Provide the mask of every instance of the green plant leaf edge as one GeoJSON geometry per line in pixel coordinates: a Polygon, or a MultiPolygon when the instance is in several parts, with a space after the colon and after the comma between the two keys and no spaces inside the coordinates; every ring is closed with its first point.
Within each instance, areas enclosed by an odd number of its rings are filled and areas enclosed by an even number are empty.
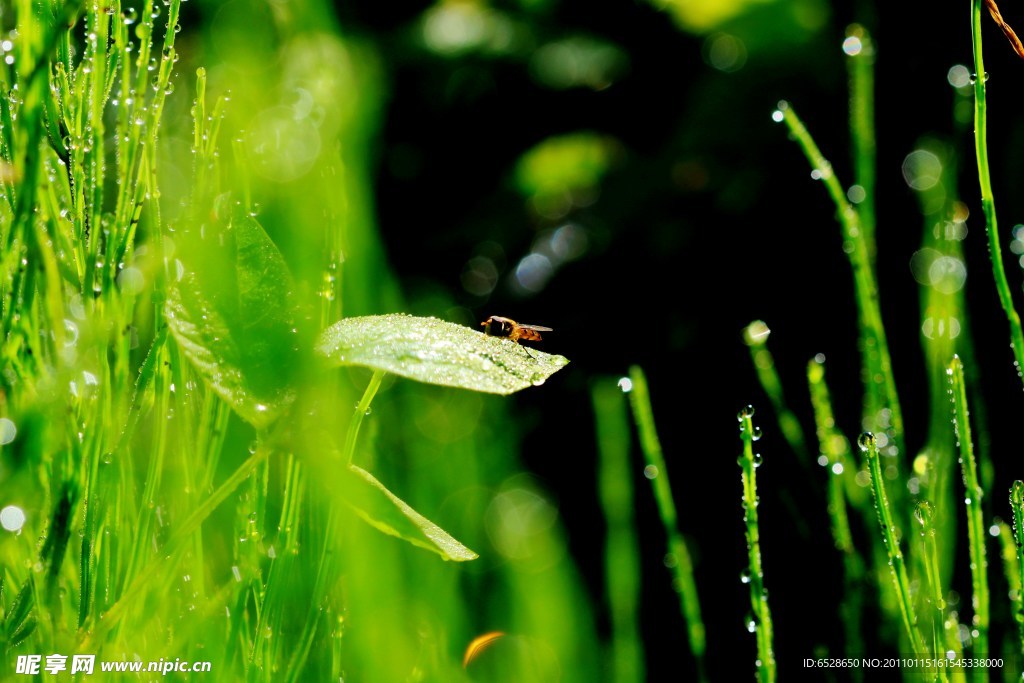
{"type": "Polygon", "coordinates": [[[348,495],[345,501],[359,517],[381,532],[400,538],[413,545],[436,553],[446,560],[460,562],[478,559],[478,554],[466,547],[436,524],[423,516],[389,490],[367,471],[353,465],[349,467],[350,476],[346,482],[348,495]]]}

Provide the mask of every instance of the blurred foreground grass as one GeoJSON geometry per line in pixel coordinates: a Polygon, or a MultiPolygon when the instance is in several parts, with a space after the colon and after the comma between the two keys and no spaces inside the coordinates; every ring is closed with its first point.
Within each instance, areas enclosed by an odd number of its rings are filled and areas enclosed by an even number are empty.
{"type": "Polygon", "coordinates": [[[179,1],[122,5],[14,2],[15,29],[3,42],[0,150],[4,182],[0,208],[2,322],[0,494],[5,530],[0,535],[3,677],[12,675],[18,655],[95,654],[98,660],[212,662],[209,674],[171,673],[168,680],[464,680],[463,653],[475,636],[498,630],[507,633],[467,665],[476,680],[595,680],[598,663],[592,614],[566,550],[554,503],[517,465],[517,436],[501,398],[385,378],[371,407],[370,374],[354,368],[325,371],[311,352],[315,335],[339,318],[402,309],[401,297],[384,261],[372,217],[369,157],[384,91],[372,47],[340,37],[328,3],[198,3],[213,17],[201,33],[179,25],[179,1]],[[343,504],[350,486],[346,457],[479,553],[476,562],[448,562],[374,529],[343,504]]]}

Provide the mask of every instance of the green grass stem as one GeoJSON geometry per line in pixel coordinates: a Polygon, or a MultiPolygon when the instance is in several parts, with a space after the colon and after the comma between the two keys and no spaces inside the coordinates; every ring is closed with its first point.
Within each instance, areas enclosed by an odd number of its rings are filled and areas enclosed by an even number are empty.
{"type": "Polygon", "coordinates": [[[779,424],[780,431],[803,465],[809,469],[812,463],[804,431],[798,419],[785,401],[781,380],[775,367],[775,361],[767,345],[770,328],[762,321],[758,320],[750,323],[744,330],[743,338],[750,351],[752,361],[760,383],[771,403],[779,424]]]}
{"type": "MultiPolygon", "coordinates": [[[[928,591],[925,598],[931,608],[928,621],[931,627],[932,653],[943,653],[956,650],[959,644],[958,626],[955,621],[948,618],[937,544],[937,532],[934,522],[934,514],[931,504],[923,500],[915,508],[914,517],[921,541],[921,562],[924,568],[928,591]]],[[[937,680],[959,682],[965,680],[964,669],[937,669],[937,680]]]]}
{"type": "Polygon", "coordinates": [[[673,575],[673,586],[679,596],[681,611],[686,621],[689,647],[697,661],[699,674],[703,680],[706,670],[704,664],[706,645],[705,629],[700,606],[699,596],[693,574],[692,560],[684,539],[679,530],[677,513],[662,449],[657,433],[645,375],[639,366],[631,366],[629,374],[631,388],[629,394],[633,417],[646,463],[645,474],[650,481],[661,520],[666,534],[669,554],[665,561],[673,575]]]}
{"type": "MultiPolygon", "coordinates": [[[[850,202],[830,163],[823,155],[803,123],[789,104],[782,100],[772,118],[784,123],[812,166],[812,177],[822,181],[837,210],[837,217],[843,232],[844,251],[848,254],[854,277],[855,293],[859,316],[866,399],[865,406],[865,419],[876,430],[883,430],[890,434],[896,449],[903,454],[903,417],[892,368],[890,355],[879,302],[878,291],[869,248],[860,214],[850,202]]],[[[887,445],[886,453],[894,453],[887,445]]]]}
{"type": "MultiPolygon", "coordinates": [[[[990,618],[990,603],[987,574],[988,565],[985,544],[987,530],[984,524],[982,507],[983,491],[978,478],[978,469],[973,446],[962,363],[958,357],[954,356],[949,366],[949,373],[952,389],[954,421],[960,452],[960,459],[965,490],[965,502],[967,514],[972,591],[974,655],[978,657],[986,657],[990,654],[988,647],[988,634],[990,618]]],[[[976,673],[980,680],[987,680],[987,669],[981,668],[976,673]]]]}
{"type": "MultiPolygon", "coordinates": [[[[1013,533],[1015,541],[1017,568],[1018,567],[1017,575],[1024,581],[1024,480],[1015,480],[1011,486],[1010,495],[1010,502],[1013,518],[1013,533]]],[[[1019,586],[1017,605],[1018,611],[1015,612],[1014,617],[1020,629],[1020,654],[1024,657],[1024,587],[1019,586]]]]}
{"type": "Polygon", "coordinates": [[[630,455],[630,436],[626,400],[620,387],[609,379],[594,383],[591,392],[595,421],[599,461],[598,470],[599,495],[607,526],[605,546],[605,585],[611,621],[611,663],[612,679],[618,683],[638,683],[644,680],[644,652],[638,613],[641,579],[640,552],[634,515],[634,485],[630,455]]]}
{"type": "MultiPolygon", "coordinates": [[[[285,679],[289,683],[299,680],[312,647],[318,624],[325,613],[325,603],[331,582],[336,579],[338,552],[336,535],[339,523],[337,502],[330,500],[321,552],[317,566],[312,595],[305,618],[304,624],[296,647],[289,661],[285,679]]],[[[381,385],[385,372],[375,369],[355,410],[348,427],[342,461],[351,465],[355,452],[355,448],[362,423],[371,410],[371,404],[381,385]]]]}
{"type": "Polygon", "coordinates": [[[853,151],[854,180],[861,195],[856,203],[868,255],[873,263],[876,252],[875,234],[876,216],[875,204],[876,194],[876,151],[874,97],[875,82],[874,75],[875,50],[871,36],[866,27],[860,24],[852,24],[847,28],[844,49],[848,56],[847,64],[850,98],[850,128],[853,151]]]}
{"type": "Polygon", "coordinates": [[[740,437],[743,443],[743,449],[738,461],[740,467],[743,492],[742,504],[744,513],[748,554],[748,568],[742,579],[750,587],[751,613],[747,623],[748,630],[755,633],[757,644],[757,678],[760,683],[770,683],[776,680],[776,664],[773,646],[773,626],[764,579],[760,542],[756,469],[761,465],[761,456],[754,453],[753,442],[760,438],[760,431],[755,428],[752,421],[754,410],[748,406],[737,415],[740,426],[740,437]]]}
{"type": "MultiPolygon", "coordinates": [[[[864,651],[861,624],[863,604],[863,591],[866,571],[864,559],[855,546],[847,512],[848,499],[847,490],[859,492],[854,480],[856,464],[850,460],[849,443],[835,425],[829,392],[824,375],[824,363],[817,360],[811,360],[808,365],[808,378],[820,451],[827,459],[827,508],[831,523],[831,530],[835,547],[843,554],[844,594],[840,610],[843,621],[845,652],[852,657],[864,651]]],[[[852,674],[859,681],[862,677],[862,672],[853,669],[852,674]]]]}
{"type": "Polygon", "coordinates": [[[982,35],[982,12],[984,0],[972,0],[971,21],[973,53],[975,69],[974,87],[974,134],[979,186],[994,280],[999,300],[1009,322],[1011,346],[1018,375],[1024,382],[1024,333],[1019,315],[1014,305],[1003,262],[994,197],[991,180],[987,136],[988,131],[986,83],[988,76],[984,66],[982,35]]]}
{"type": "Polygon", "coordinates": [[[1022,594],[1021,569],[1018,557],[1018,545],[1012,529],[1005,521],[997,520],[998,536],[1000,544],[1000,552],[1004,574],[1006,578],[1011,605],[1011,615],[1017,627],[1017,640],[1013,647],[1018,652],[1024,652],[1024,594],[1022,594]]]}
{"type": "Polygon", "coordinates": [[[135,605],[134,601],[153,579],[176,563],[167,559],[175,557],[216,508],[228,498],[268,457],[270,448],[260,447],[192,511],[190,515],[179,524],[174,535],[170,537],[162,549],[160,558],[152,560],[135,576],[133,581],[125,586],[118,599],[94,626],[92,630],[84,633],[80,646],[81,651],[93,651],[108,631],[116,626],[121,618],[135,605]]]}
{"type": "Polygon", "coordinates": [[[899,607],[908,641],[916,655],[923,656],[930,651],[926,647],[919,631],[917,615],[913,604],[905,560],[900,547],[899,538],[893,523],[893,515],[885,489],[880,459],[874,435],[869,432],[864,432],[857,442],[866,455],[875,507],[884,545],[886,550],[891,577],[896,590],[899,607]]]}

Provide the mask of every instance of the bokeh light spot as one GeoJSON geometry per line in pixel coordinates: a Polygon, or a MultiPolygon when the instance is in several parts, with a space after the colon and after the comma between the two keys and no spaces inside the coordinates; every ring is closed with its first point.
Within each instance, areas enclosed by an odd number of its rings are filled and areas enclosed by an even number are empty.
{"type": "Polygon", "coordinates": [[[919,148],[907,155],[902,165],[902,170],[905,181],[910,188],[920,191],[928,190],[934,187],[940,182],[942,173],[942,162],[934,153],[919,148]]]}
{"type": "Polygon", "coordinates": [[[0,525],[6,530],[12,532],[20,532],[26,521],[26,516],[24,512],[20,507],[13,505],[9,505],[0,510],[0,525]]]}

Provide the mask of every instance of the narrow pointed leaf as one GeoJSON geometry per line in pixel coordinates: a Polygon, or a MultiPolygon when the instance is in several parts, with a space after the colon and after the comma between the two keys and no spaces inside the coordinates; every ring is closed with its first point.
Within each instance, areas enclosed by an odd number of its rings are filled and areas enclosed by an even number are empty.
{"type": "Polygon", "coordinates": [[[384,371],[422,382],[483,392],[507,395],[531,386],[537,386],[570,362],[564,357],[528,349],[510,340],[486,335],[474,329],[434,318],[417,317],[403,314],[389,314],[344,319],[325,330],[317,342],[317,350],[334,366],[356,365],[384,371]]]}
{"type": "Polygon", "coordinates": [[[446,560],[457,561],[468,561],[478,558],[477,554],[462,544],[438,526],[418,513],[389,490],[367,471],[353,465],[345,478],[346,502],[363,520],[382,532],[402,539],[416,546],[436,553],[446,560]]]}

